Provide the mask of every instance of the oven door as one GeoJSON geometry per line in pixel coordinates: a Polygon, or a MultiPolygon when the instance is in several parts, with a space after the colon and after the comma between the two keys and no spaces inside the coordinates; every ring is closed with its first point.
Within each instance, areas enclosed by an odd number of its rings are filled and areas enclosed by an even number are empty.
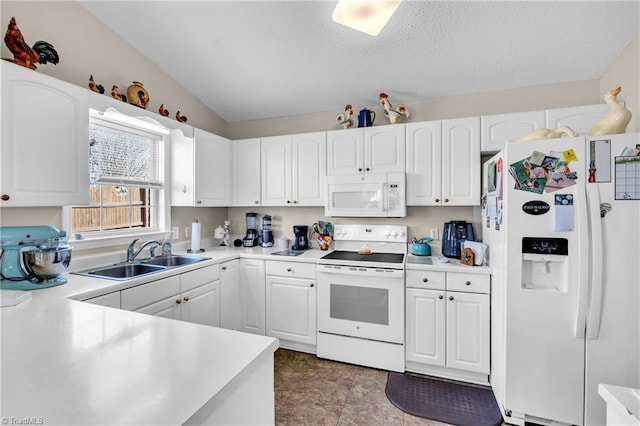
{"type": "Polygon", "coordinates": [[[327,265],[317,265],[318,299],[318,331],[321,332],[400,344],[404,344],[404,272],[400,270],[327,265]]]}

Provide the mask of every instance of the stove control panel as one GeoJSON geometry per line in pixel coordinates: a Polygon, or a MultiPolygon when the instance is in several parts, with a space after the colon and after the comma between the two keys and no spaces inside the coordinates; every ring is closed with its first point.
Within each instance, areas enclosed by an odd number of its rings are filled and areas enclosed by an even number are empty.
{"type": "Polygon", "coordinates": [[[353,241],[386,242],[390,242],[407,243],[408,239],[406,226],[396,225],[344,225],[336,224],[334,230],[334,240],[353,241]]]}

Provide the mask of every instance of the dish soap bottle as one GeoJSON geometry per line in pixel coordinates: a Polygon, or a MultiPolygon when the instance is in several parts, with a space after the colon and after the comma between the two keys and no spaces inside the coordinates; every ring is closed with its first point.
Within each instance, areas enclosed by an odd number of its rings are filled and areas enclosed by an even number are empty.
{"type": "Polygon", "coordinates": [[[168,234],[167,234],[164,241],[162,245],[162,256],[171,256],[171,249],[172,251],[171,245],[170,238],[168,234]]]}

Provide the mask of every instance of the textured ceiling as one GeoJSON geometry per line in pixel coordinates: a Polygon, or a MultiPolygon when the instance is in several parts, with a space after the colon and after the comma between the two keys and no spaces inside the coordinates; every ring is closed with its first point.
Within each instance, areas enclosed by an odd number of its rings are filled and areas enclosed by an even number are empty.
{"type": "Polygon", "coordinates": [[[372,37],[333,22],[331,17],[335,1],[172,1],[85,1],[83,6],[229,123],[234,122],[332,110],[339,111],[349,102],[356,108],[378,104],[378,92],[385,91],[393,104],[403,102],[570,81],[597,79],[640,32],[640,11],[638,1],[618,2],[504,2],[412,1],[404,0],[379,36],[372,37]]]}

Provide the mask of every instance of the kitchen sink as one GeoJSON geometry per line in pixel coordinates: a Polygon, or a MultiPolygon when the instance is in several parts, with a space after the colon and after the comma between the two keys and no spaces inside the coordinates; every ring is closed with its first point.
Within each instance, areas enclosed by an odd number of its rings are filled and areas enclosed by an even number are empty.
{"type": "Polygon", "coordinates": [[[161,271],[167,268],[156,265],[150,265],[138,263],[127,264],[105,267],[91,270],[80,274],[104,278],[124,280],[134,278],[139,276],[161,271]]]}
{"type": "Polygon", "coordinates": [[[74,272],[72,273],[79,275],[116,280],[125,280],[132,279],[137,277],[162,271],[170,268],[188,265],[210,259],[206,257],[198,257],[174,255],[174,256],[152,258],[139,260],[132,263],[121,263],[104,267],[99,267],[84,271],[74,272]]]}
{"type": "Polygon", "coordinates": [[[210,259],[211,258],[202,257],[180,256],[175,255],[175,256],[162,257],[158,257],[150,259],[145,259],[138,261],[139,264],[144,265],[158,265],[168,267],[172,267],[192,264],[195,263],[210,259]]]}

